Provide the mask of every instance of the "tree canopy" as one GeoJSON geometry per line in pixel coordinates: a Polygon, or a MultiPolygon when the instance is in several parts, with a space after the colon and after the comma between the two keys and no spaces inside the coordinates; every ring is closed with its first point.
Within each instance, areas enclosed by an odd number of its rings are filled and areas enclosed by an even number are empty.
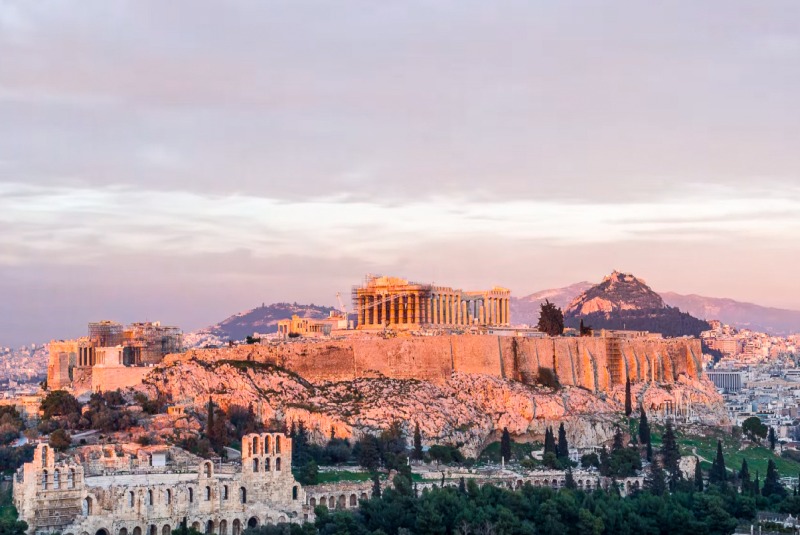
{"type": "Polygon", "coordinates": [[[538,330],[547,334],[550,336],[559,336],[563,334],[564,330],[564,319],[562,310],[554,304],[547,300],[541,304],[539,320],[537,326],[538,330]]]}

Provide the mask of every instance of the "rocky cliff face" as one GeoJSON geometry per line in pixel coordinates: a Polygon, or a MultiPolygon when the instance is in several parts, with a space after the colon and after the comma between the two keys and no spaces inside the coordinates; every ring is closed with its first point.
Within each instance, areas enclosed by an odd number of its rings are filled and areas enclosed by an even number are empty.
{"type": "MultiPolygon", "coordinates": [[[[452,373],[444,381],[432,382],[409,378],[395,379],[377,375],[341,381],[311,381],[275,365],[250,361],[223,360],[186,355],[173,358],[153,370],[142,387],[151,395],[165,394],[175,403],[189,403],[201,414],[210,397],[224,408],[234,405],[246,407],[252,404],[264,422],[275,419],[305,423],[319,442],[326,440],[332,428],[338,437],[357,437],[366,432],[377,432],[396,420],[401,421],[409,435],[418,421],[425,444],[458,443],[467,455],[475,455],[505,427],[517,438],[541,440],[547,426],[558,426],[563,420],[571,443],[580,446],[611,440],[623,408],[624,387],[619,386],[602,395],[595,395],[583,388],[567,387],[555,391],[483,374],[452,373]]],[[[721,399],[707,381],[693,381],[686,378],[666,387],[644,381],[634,384],[633,393],[651,411],[663,406],[666,400],[691,400],[705,421],[716,423],[725,416],[721,399]]]]}

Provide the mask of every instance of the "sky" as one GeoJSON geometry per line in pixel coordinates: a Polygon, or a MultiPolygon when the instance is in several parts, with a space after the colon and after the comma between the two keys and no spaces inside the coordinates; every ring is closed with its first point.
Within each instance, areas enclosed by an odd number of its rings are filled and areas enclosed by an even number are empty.
{"type": "Polygon", "coordinates": [[[614,269],[635,273],[656,289],[729,298],[800,310],[800,1],[724,0],[697,2],[585,1],[242,1],[0,0],[0,347],[83,335],[87,322],[106,318],[125,322],[157,319],[191,331],[265,302],[333,303],[372,272],[469,289],[506,286],[517,296],[586,280],[597,281],[614,269]]]}

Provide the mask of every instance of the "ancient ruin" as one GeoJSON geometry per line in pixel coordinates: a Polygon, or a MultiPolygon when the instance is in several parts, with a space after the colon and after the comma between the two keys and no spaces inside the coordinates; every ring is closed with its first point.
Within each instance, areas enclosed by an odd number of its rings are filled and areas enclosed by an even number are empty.
{"type": "Polygon", "coordinates": [[[496,286],[490,290],[469,292],[448,287],[412,282],[402,278],[368,275],[363,285],[353,287],[353,302],[358,314],[358,329],[369,330],[388,328],[395,329],[418,329],[422,327],[441,327],[494,326],[510,324],[510,290],[496,286]]]}
{"type": "Polygon", "coordinates": [[[293,477],[291,470],[291,439],[281,433],[247,434],[242,440],[243,448],[241,463],[216,463],[198,458],[180,449],[159,447],[120,452],[113,446],[88,446],[66,455],[58,455],[47,444],[40,444],[35,451],[33,462],[25,464],[14,477],[13,498],[21,519],[28,523],[30,534],[62,533],[67,535],[168,535],[183,523],[202,532],[223,535],[239,535],[244,529],[265,524],[285,522],[298,523],[313,517],[313,510],[305,505],[305,492],[293,477]]]}

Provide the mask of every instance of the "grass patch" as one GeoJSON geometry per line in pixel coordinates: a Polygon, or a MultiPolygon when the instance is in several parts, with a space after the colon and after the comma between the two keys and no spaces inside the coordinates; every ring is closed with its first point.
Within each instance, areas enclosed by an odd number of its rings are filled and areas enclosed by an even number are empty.
{"type": "Polygon", "coordinates": [[[371,479],[371,475],[367,472],[336,471],[334,472],[319,472],[317,479],[317,483],[320,484],[344,482],[364,482],[371,479]]]}
{"type": "MultiPolygon", "coordinates": [[[[511,449],[512,459],[519,461],[529,458],[532,451],[541,449],[543,445],[536,443],[523,443],[511,442],[511,449]]],[[[489,462],[500,463],[501,459],[500,450],[500,441],[489,444],[481,453],[478,460],[485,462],[489,462]]]]}

